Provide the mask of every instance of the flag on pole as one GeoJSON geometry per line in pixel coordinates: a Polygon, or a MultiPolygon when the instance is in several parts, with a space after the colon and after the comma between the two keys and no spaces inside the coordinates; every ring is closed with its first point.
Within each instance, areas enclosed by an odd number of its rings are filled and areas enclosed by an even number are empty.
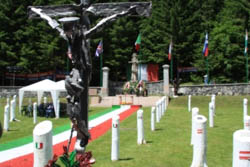
{"type": "Polygon", "coordinates": [[[246,29],[245,42],[245,48],[244,53],[246,56],[248,49],[248,33],[246,29]]]}
{"type": "Polygon", "coordinates": [[[203,54],[206,58],[208,55],[208,35],[206,32],[206,35],[203,49],[203,54]]]}
{"type": "Polygon", "coordinates": [[[137,52],[139,51],[141,43],[141,34],[139,34],[135,43],[135,48],[137,52]]]}
{"type": "Polygon", "coordinates": [[[101,40],[98,45],[96,51],[95,56],[98,57],[99,57],[99,55],[103,53],[103,44],[102,40],[101,40]]]}
{"type": "Polygon", "coordinates": [[[173,48],[172,44],[173,46],[172,42],[172,38],[171,41],[169,45],[169,49],[168,58],[169,62],[171,60],[172,52],[172,46],[173,48]]]}

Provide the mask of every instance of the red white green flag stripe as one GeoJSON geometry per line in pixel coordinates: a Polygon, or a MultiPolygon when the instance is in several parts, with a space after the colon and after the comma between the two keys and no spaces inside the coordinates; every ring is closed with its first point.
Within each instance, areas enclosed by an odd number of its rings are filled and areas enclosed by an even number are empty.
{"type": "Polygon", "coordinates": [[[43,143],[40,143],[36,142],[35,145],[36,149],[42,149],[43,147],[43,143]]]}
{"type": "Polygon", "coordinates": [[[173,45],[172,47],[173,43],[172,45],[172,39],[169,46],[168,60],[171,60],[172,54],[172,49],[173,45]]]}
{"type": "Polygon", "coordinates": [[[139,51],[141,43],[141,34],[139,34],[135,43],[135,48],[137,52],[139,51]]]}

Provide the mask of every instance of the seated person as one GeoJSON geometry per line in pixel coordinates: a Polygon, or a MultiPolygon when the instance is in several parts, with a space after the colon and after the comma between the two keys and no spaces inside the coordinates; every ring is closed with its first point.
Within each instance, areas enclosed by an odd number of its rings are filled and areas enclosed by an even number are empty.
{"type": "Polygon", "coordinates": [[[46,109],[45,114],[46,118],[51,117],[51,118],[54,117],[54,108],[52,104],[49,104],[46,109]]]}
{"type": "Polygon", "coordinates": [[[46,107],[44,103],[41,103],[38,107],[38,115],[40,116],[44,116],[45,114],[45,109],[46,107]]]}
{"type": "Polygon", "coordinates": [[[27,108],[27,113],[29,117],[31,117],[33,113],[33,108],[32,104],[29,104],[27,108]]]}

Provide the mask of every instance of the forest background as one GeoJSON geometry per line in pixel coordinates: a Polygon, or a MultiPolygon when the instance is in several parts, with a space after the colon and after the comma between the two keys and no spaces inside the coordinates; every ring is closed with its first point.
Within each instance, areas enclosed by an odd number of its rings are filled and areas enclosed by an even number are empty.
{"type": "MultiPolygon", "coordinates": [[[[119,19],[94,36],[91,41],[91,52],[93,64],[93,77],[91,84],[96,86],[99,84],[100,58],[95,56],[95,50],[100,40],[103,40],[103,66],[110,67],[110,79],[114,81],[123,81],[127,80],[127,73],[130,67],[128,63],[131,59],[133,52],[135,52],[134,44],[139,33],[141,33],[141,47],[139,56],[139,60],[143,63],[149,63],[158,64],[162,72],[162,64],[171,64],[167,58],[170,41],[173,40],[172,59],[173,57],[173,71],[175,78],[177,75],[177,68],[182,67],[194,67],[198,69],[198,72],[189,73],[182,76],[182,82],[194,82],[198,83],[203,81],[203,77],[206,73],[205,57],[202,53],[205,38],[205,34],[208,33],[209,41],[209,54],[208,56],[210,80],[216,83],[237,83],[246,81],[246,57],[244,56],[245,38],[245,31],[249,30],[250,20],[250,0],[152,0],[152,14],[149,18],[135,17],[127,17],[119,19]]],[[[78,3],[81,1],[63,0],[1,0],[0,7],[0,76],[4,76],[7,71],[6,66],[18,66],[23,68],[19,73],[28,73],[45,72],[50,70],[69,71],[71,67],[66,55],[67,49],[66,42],[59,35],[57,31],[50,28],[46,22],[39,19],[28,19],[27,8],[30,5],[53,5],[74,3],[78,3]]],[[[92,0],[91,3],[118,2],[125,2],[131,0],[92,0]]],[[[93,25],[100,19],[91,15],[91,20],[93,25]]]]}

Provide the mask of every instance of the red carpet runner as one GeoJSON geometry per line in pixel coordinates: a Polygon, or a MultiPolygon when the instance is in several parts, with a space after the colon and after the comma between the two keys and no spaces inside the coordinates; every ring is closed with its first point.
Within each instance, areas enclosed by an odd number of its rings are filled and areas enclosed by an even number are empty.
{"type": "MultiPolygon", "coordinates": [[[[19,157],[2,163],[0,163],[0,167],[32,167],[33,165],[33,153],[23,156],[19,157]]],[[[96,139],[106,133],[112,126],[112,119],[110,119],[97,126],[92,128],[90,131],[91,135],[91,139],[90,142],[96,139]]],[[[131,108],[125,111],[119,115],[120,117],[120,121],[122,121],[128,117],[133,113],[137,111],[140,107],[135,105],[133,106],[131,106],[131,108]]],[[[68,140],[65,141],[60,143],[53,146],[53,153],[60,156],[61,154],[62,156],[63,152],[62,146],[65,145],[66,147],[68,140]]],[[[71,142],[70,152],[73,151],[74,146],[76,139],[76,137],[75,137],[73,138],[72,139],[72,144],[71,142]]]]}

